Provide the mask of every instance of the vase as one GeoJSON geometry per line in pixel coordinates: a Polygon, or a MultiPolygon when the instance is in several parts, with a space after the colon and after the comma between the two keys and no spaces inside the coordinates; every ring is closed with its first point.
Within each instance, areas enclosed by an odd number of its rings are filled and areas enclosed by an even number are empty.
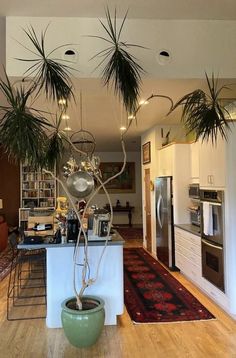
{"type": "Polygon", "coordinates": [[[61,303],[62,310],[61,314],[62,324],[65,334],[70,343],[74,346],[79,348],[92,346],[97,341],[101,334],[104,325],[105,317],[104,302],[101,298],[94,296],[83,296],[82,301],[83,309],[81,310],[76,309],[75,303],[77,302],[75,297],[68,298],[61,303]]]}

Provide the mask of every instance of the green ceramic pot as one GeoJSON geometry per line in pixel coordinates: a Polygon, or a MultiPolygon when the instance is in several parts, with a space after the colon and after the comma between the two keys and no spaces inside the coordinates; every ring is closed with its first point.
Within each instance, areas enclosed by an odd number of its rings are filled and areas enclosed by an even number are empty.
{"type": "Polygon", "coordinates": [[[95,344],[99,337],[102,331],[104,324],[105,317],[104,302],[101,298],[94,296],[83,296],[82,299],[83,306],[86,308],[80,311],[74,308],[76,299],[75,297],[68,298],[62,302],[62,312],[61,314],[62,324],[65,334],[69,341],[73,346],[80,347],[87,347],[95,344]],[[90,307],[86,307],[88,303],[90,307]]]}

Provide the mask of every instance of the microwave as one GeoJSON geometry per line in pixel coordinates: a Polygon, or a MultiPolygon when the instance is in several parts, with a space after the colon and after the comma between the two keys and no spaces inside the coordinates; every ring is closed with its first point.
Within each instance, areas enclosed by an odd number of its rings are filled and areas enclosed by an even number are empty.
{"type": "Polygon", "coordinates": [[[200,191],[199,184],[195,183],[197,184],[190,184],[189,187],[189,197],[193,199],[200,199],[200,191]]]}

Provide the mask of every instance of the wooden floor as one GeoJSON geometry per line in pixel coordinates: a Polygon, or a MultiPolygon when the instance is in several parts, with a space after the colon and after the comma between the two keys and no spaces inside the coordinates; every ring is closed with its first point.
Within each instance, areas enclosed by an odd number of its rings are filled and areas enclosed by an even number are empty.
{"type": "MultiPolygon", "coordinates": [[[[50,329],[46,328],[44,320],[18,321],[7,322],[6,317],[6,298],[7,278],[0,283],[0,358],[8,358],[12,357],[23,358],[47,358],[51,357],[55,358],[66,357],[88,358],[92,357],[97,358],[103,357],[112,358],[151,358],[194,357],[199,358],[204,357],[236,357],[236,322],[233,320],[204,295],[197,290],[194,286],[178,273],[173,274],[216,316],[216,320],[190,322],[158,324],[142,324],[136,325],[132,323],[126,311],[121,317],[120,315],[117,326],[105,326],[101,337],[95,346],[87,349],[77,349],[70,345],[65,337],[62,329],[50,329]]],[[[126,247],[137,246],[141,246],[140,241],[131,240],[133,241],[125,244],[126,247]]]]}

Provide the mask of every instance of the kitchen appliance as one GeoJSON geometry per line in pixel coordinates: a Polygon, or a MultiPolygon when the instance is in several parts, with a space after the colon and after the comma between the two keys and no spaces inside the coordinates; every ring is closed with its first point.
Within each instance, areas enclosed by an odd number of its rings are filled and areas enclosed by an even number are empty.
{"type": "Polygon", "coordinates": [[[156,246],[157,258],[168,267],[173,270],[178,270],[175,266],[175,254],[174,241],[173,218],[172,193],[172,177],[159,177],[155,179],[155,190],[156,212],[156,246]]]}
{"type": "Polygon", "coordinates": [[[190,214],[190,220],[191,224],[196,226],[200,227],[200,205],[196,204],[195,205],[191,205],[188,209],[190,214]]]}
{"type": "Polygon", "coordinates": [[[189,198],[196,199],[200,199],[200,191],[199,184],[195,183],[191,184],[189,186],[189,198]]]}
{"type": "MultiPolygon", "coordinates": [[[[105,209],[96,209],[89,215],[88,222],[88,241],[105,241],[107,238],[110,220],[110,213],[105,209]]],[[[111,240],[111,236],[109,236],[107,240],[111,240]]]]}
{"type": "Polygon", "coordinates": [[[224,204],[224,195],[223,191],[211,190],[200,190],[200,198],[201,220],[201,229],[202,251],[202,275],[209,281],[223,291],[224,291],[224,204]]]}
{"type": "Polygon", "coordinates": [[[71,208],[68,212],[67,217],[67,242],[72,243],[77,241],[79,232],[79,222],[76,214],[74,210],[72,209],[71,208]]]}

